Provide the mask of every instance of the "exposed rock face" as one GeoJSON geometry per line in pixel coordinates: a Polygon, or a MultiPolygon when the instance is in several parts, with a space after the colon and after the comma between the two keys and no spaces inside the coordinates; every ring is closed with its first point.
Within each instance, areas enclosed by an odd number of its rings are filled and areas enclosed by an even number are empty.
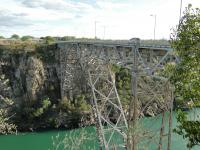
{"type": "Polygon", "coordinates": [[[29,98],[30,99],[34,101],[38,99],[37,94],[37,93],[41,93],[43,91],[43,87],[45,79],[44,69],[43,64],[39,59],[33,57],[29,57],[27,61],[27,68],[28,68],[26,76],[26,84],[27,94],[29,98]]]}
{"type": "MultiPolygon", "coordinates": [[[[85,112],[81,109],[87,108],[85,103],[80,103],[77,99],[67,104],[63,104],[61,99],[60,84],[60,69],[59,50],[55,46],[51,47],[46,47],[42,50],[40,49],[36,51],[32,52],[24,52],[16,53],[4,51],[0,55],[0,75],[5,73],[5,78],[9,79],[10,93],[12,99],[15,103],[14,110],[16,114],[14,119],[14,123],[18,125],[19,130],[32,130],[42,128],[62,127],[71,128],[77,127],[81,125],[87,125],[93,123],[92,118],[92,114],[89,112],[85,112]],[[46,98],[51,102],[48,108],[42,110],[46,98]],[[38,114],[42,114],[39,118],[38,114]]],[[[82,87],[81,82],[76,81],[77,87],[82,87]]],[[[76,95],[80,95],[81,91],[77,91],[76,95]]],[[[80,73],[78,76],[80,77],[80,73]]]]}
{"type": "MultiPolygon", "coordinates": [[[[38,100],[41,100],[42,97],[47,96],[51,98],[52,99],[58,99],[60,98],[59,65],[59,60],[57,60],[53,63],[44,62],[44,61],[39,58],[35,55],[30,55],[26,53],[22,53],[24,54],[9,54],[3,55],[0,57],[1,67],[1,73],[6,75],[6,78],[9,79],[12,90],[13,98],[16,101],[20,103],[23,102],[27,102],[31,103],[38,100]]],[[[56,54],[54,55],[55,59],[59,59],[55,57],[58,56],[56,54]]]]}
{"type": "MultiPolygon", "coordinates": [[[[31,107],[36,103],[41,101],[45,96],[49,98],[51,102],[51,112],[47,112],[52,116],[51,120],[44,122],[44,120],[40,120],[45,125],[50,123],[55,122],[56,126],[60,125],[68,127],[71,126],[68,124],[74,124],[74,119],[77,122],[81,121],[85,125],[93,123],[92,116],[89,112],[84,113],[83,111],[80,116],[80,110],[66,110],[66,112],[59,111],[63,105],[59,105],[59,100],[61,99],[60,84],[60,68],[59,51],[54,47],[49,49],[45,49],[46,51],[41,52],[37,52],[31,53],[25,52],[18,54],[14,53],[6,54],[0,54],[0,74],[5,74],[7,79],[9,79],[10,83],[12,99],[16,104],[17,109],[18,108],[25,103],[31,107]],[[71,122],[68,120],[72,120],[71,122]]],[[[77,76],[74,82],[76,95],[81,94],[81,89],[87,92],[87,89],[83,71],[81,72],[80,66],[78,71],[77,68],[75,73],[77,76]]],[[[144,115],[149,116],[154,116],[159,113],[158,104],[154,103],[145,109],[144,115]]],[[[69,107],[76,109],[77,102],[75,102],[69,107]]],[[[31,129],[34,125],[31,121],[31,129]]],[[[23,109],[18,111],[24,111],[23,109]]],[[[141,103],[141,107],[143,106],[141,103]]]]}

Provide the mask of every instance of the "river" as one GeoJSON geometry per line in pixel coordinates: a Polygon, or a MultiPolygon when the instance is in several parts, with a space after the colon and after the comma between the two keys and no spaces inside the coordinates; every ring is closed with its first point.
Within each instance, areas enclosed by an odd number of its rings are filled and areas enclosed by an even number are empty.
{"type": "MultiPolygon", "coordinates": [[[[66,136],[73,138],[78,141],[80,138],[79,136],[81,132],[83,136],[87,134],[91,137],[87,140],[81,145],[82,149],[88,150],[89,148],[87,147],[95,147],[95,149],[98,149],[98,144],[95,132],[95,128],[94,126],[90,126],[83,129],[79,129],[69,130],[55,130],[40,132],[18,133],[18,135],[4,135],[0,136],[0,150],[49,150],[53,149],[52,138],[53,136],[54,138],[54,143],[57,135],[57,138],[59,134],[59,139],[63,139],[65,135],[66,136]]],[[[159,130],[160,125],[161,127],[161,117],[159,114],[157,117],[147,118],[143,118],[141,127],[145,128],[152,131],[152,134],[159,130]]],[[[174,133],[172,135],[172,150],[187,150],[186,146],[187,142],[186,140],[185,140],[180,136],[174,133]]],[[[149,150],[155,150],[156,148],[155,144],[151,143],[147,145],[147,146],[149,150]]],[[[190,116],[193,116],[194,112],[198,114],[200,114],[200,109],[196,109],[194,110],[189,112],[190,116]]],[[[177,124],[175,116],[177,114],[173,113],[173,128],[175,128],[176,124],[177,124]]],[[[164,144],[165,150],[166,148],[167,138],[164,138],[163,142],[164,144]]],[[[196,146],[196,147],[192,148],[192,150],[200,150],[200,147],[196,146]]],[[[168,130],[167,124],[166,126],[166,131],[168,130]]],[[[166,118],[166,125],[167,123],[167,116],[166,118]]],[[[60,150],[64,148],[61,148],[57,150],[60,150]]],[[[78,144],[76,142],[74,145],[78,144]]],[[[157,134],[159,134],[158,131],[157,134]]],[[[145,144],[140,144],[143,145],[145,144]]]]}

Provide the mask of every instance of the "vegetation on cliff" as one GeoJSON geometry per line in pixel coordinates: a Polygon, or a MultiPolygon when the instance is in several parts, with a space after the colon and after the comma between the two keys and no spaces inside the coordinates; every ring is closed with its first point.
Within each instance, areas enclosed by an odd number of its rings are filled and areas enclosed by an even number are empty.
{"type": "MultiPolygon", "coordinates": [[[[90,100],[87,92],[78,93],[70,100],[68,96],[61,100],[59,69],[60,65],[59,56],[59,50],[56,44],[50,43],[56,40],[55,38],[50,42],[45,41],[53,37],[47,37],[42,39],[42,41],[17,40],[3,41],[0,45],[0,60],[3,62],[2,69],[5,74],[10,80],[10,85],[14,93],[13,100],[17,103],[12,107],[16,114],[11,120],[17,125],[19,130],[33,130],[43,128],[65,127],[70,128],[78,127],[83,121],[86,125],[93,123],[91,120],[92,117],[91,110],[89,103],[90,100]]],[[[117,66],[113,65],[113,70],[116,76],[116,85],[124,108],[127,114],[130,99],[132,98],[131,91],[131,77],[130,70],[117,66]]],[[[64,37],[60,39],[65,40],[75,39],[75,37],[64,37]]]]}
{"type": "Polygon", "coordinates": [[[4,42],[4,44],[0,45],[0,49],[1,53],[0,58],[1,71],[9,80],[8,84],[10,88],[12,95],[11,99],[13,100],[14,104],[10,108],[13,112],[14,116],[9,120],[13,123],[16,124],[19,130],[32,130],[48,128],[63,128],[61,127],[70,128],[76,128],[81,124],[83,120],[85,121],[85,125],[90,123],[86,121],[90,118],[91,114],[89,114],[90,107],[87,103],[85,97],[86,94],[81,93],[77,95],[72,99],[65,98],[61,100],[60,94],[59,59],[59,52],[57,48],[56,44],[49,44],[34,42],[30,43],[26,41],[9,41],[9,43],[4,42]],[[84,120],[84,116],[87,120],[84,120]]]}
{"type": "Polygon", "coordinates": [[[0,109],[0,134],[16,133],[16,126],[14,124],[10,123],[10,119],[12,119],[12,116],[15,114],[11,114],[11,108],[13,104],[13,101],[8,98],[12,98],[11,97],[10,89],[8,85],[8,80],[4,78],[6,77],[4,75],[0,75],[0,104],[1,102],[0,109]]]}

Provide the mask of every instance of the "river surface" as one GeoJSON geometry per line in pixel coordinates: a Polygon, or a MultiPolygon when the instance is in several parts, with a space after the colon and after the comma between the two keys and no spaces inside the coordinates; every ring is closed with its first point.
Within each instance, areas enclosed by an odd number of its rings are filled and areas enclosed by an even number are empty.
{"type": "MultiPolygon", "coordinates": [[[[81,146],[81,149],[85,150],[89,150],[91,148],[99,150],[98,149],[98,142],[96,135],[95,128],[94,126],[90,126],[83,129],[66,130],[54,130],[41,132],[19,133],[17,134],[19,135],[6,135],[0,136],[0,150],[55,150],[55,146],[54,148],[52,142],[54,141],[55,145],[58,145],[61,140],[66,136],[68,138],[67,142],[69,146],[65,149],[72,149],[68,147],[70,147],[73,145],[77,146],[79,141],[81,138],[85,139],[81,146]],[[89,134],[89,137],[85,136],[89,134]],[[54,138],[54,140],[51,139],[54,138]]],[[[156,116],[158,117],[147,118],[143,118],[141,121],[141,125],[140,126],[143,131],[143,129],[142,128],[150,130],[153,135],[155,133],[157,136],[159,133],[159,129],[161,125],[161,120],[162,120],[160,115],[156,116]]],[[[186,146],[187,142],[186,140],[185,140],[180,136],[174,133],[172,133],[172,150],[187,150],[186,146]]],[[[138,148],[142,150],[145,146],[148,150],[153,150],[157,149],[157,147],[155,143],[155,141],[150,143],[145,142],[145,140],[141,140],[145,143],[140,143],[141,147],[143,146],[143,148],[138,148]]],[[[194,115],[200,115],[200,109],[196,109],[195,111],[190,111],[190,116],[195,116],[192,114],[197,113],[194,115]]],[[[173,113],[173,128],[175,128],[176,124],[175,113],[173,113]]],[[[167,140],[166,136],[163,141],[164,146],[164,150],[166,149],[167,140]]],[[[168,129],[167,121],[168,115],[167,114],[165,119],[166,123],[166,126],[165,133],[168,129]]],[[[192,148],[192,150],[200,150],[200,146],[195,146],[197,147],[192,148]]],[[[63,150],[62,143],[60,147],[56,150],[63,150]]],[[[120,140],[117,138],[116,136],[116,140],[120,140]]],[[[158,141],[158,137],[157,139],[156,143],[158,141]]]]}

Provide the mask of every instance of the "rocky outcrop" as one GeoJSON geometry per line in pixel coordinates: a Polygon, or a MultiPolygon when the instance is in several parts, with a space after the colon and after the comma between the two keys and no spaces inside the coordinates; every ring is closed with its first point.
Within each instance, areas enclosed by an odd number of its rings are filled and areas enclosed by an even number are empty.
{"type": "MultiPolygon", "coordinates": [[[[60,103],[61,96],[60,85],[60,68],[59,51],[55,46],[42,48],[41,47],[33,52],[10,53],[4,52],[0,54],[0,66],[1,68],[0,73],[5,75],[7,79],[9,79],[12,96],[13,101],[15,102],[16,108],[20,113],[23,111],[27,111],[27,112],[21,114],[21,118],[26,117],[28,123],[21,128],[33,128],[34,130],[36,123],[39,127],[54,124],[52,125],[57,127],[59,126],[70,127],[75,125],[73,124],[77,124],[89,125],[94,122],[92,115],[89,111],[84,113],[84,110],[81,110],[82,107],[87,108],[85,103],[78,104],[74,97],[74,102],[70,103],[66,102],[64,104],[60,103]],[[51,102],[50,110],[45,117],[46,121],[36,117],[36,119],[29,120],[28,115],[32,117],[30,112],[40,111],[36,108],[43,108],[40,106],[44,97],[48,97],[51,102]],[[28,111],[26,110],[26,107],[30,107],[28,111]],[[42,124],[38,124],[38,122],[42,122],[42,124]],[[68,109],[69,105],[72,108],[68,109]],[[32,108],[36,109],[33,111],[32,108]],[[34,122],[32,120],[35,120],[35,125],[34,122]]],[[[84,79],[84,72],[81,72],[80,66],[78,71],[78,68],[75,73],[77,76],[74,81],[75,86],[74,91],[77,93],[75,94],[80,96],[81,92],[80,88],[81,89],[85,89],[81,91],[87,91],[86,86],[87,84],[84,79]]],[[[143,115],[148,116],[154,116],[160,112],[157,103],[153,103],[144,110],[143,115]]],[[[139,106],[143,107],[142,102],[139,106]]]]}
{"type": "MultiPolygon", "coordinates": [[[[24,101],[32,103],[33,102],[41,99],[45,95],[52,98],[53,99],[58,99],[60,98],[59,69],[59,61],[52,63],[45,62],[45,61],[36,55],[27,53],[19,54],[15,54],[11,53],[13,54],[5,54],[1,55],[0,59],[2,71],[1,70],[2,74],[5,74],[6,78],[9,79],[12,90],[13,95],[13,99],[19,102],[24,102],[24,101]]],[[[55,53],[54,57],[58,56],[55,53]]],[[[56,59],[58,58],[53,58],[56,59]]]]}
{"type": "MultiPolygon", "coordinates": [[[[84,112],[87,104],[83,100],[82,102],[74,99],[74,101],[67,103],[62,103],[61,99],[60,84],[60,68],[59,51],[55,45],[44,47],[40,47],[34,51],[26,52],[28,51],[19,51],[15,52],[14,50],[10,51],[1,51],[1,45],[0,48],[0,73],[5,75],[5,78],[9,80],[9,85],[13,101],[15,105],[13,110],[16,115],[15,115],[13,119],[15,124],[17,124],[20,130],[33,130],[41,128],[63,127],[68,128],[72,128],[80,126],[88,125],[94,122],[90,119],[92,119],[92,114],[89,112],[84,112]],[[42,109],[45,101],[43,101],[48,98],[50,104],[47,109],[42,109]]],[[[75,94],[80,96],[81,92],[75,94]]],[[[76,84],[80,84],[77,80],[76,84]]]]}
{"type": "MultiPolygon", "coordinates": [[[[44,68],[43,63],[38,59],[33,57],[29,57],[27,60],[27,68],[28,68],[26,72],[26,86],[27,94],[30,100],[35,101],[38,99],[37,94],[43,92],[43,87],[45,79],[44,68]]],[[[20,70],[16,72],[19,72],[20,74],[20,70]]]]}

